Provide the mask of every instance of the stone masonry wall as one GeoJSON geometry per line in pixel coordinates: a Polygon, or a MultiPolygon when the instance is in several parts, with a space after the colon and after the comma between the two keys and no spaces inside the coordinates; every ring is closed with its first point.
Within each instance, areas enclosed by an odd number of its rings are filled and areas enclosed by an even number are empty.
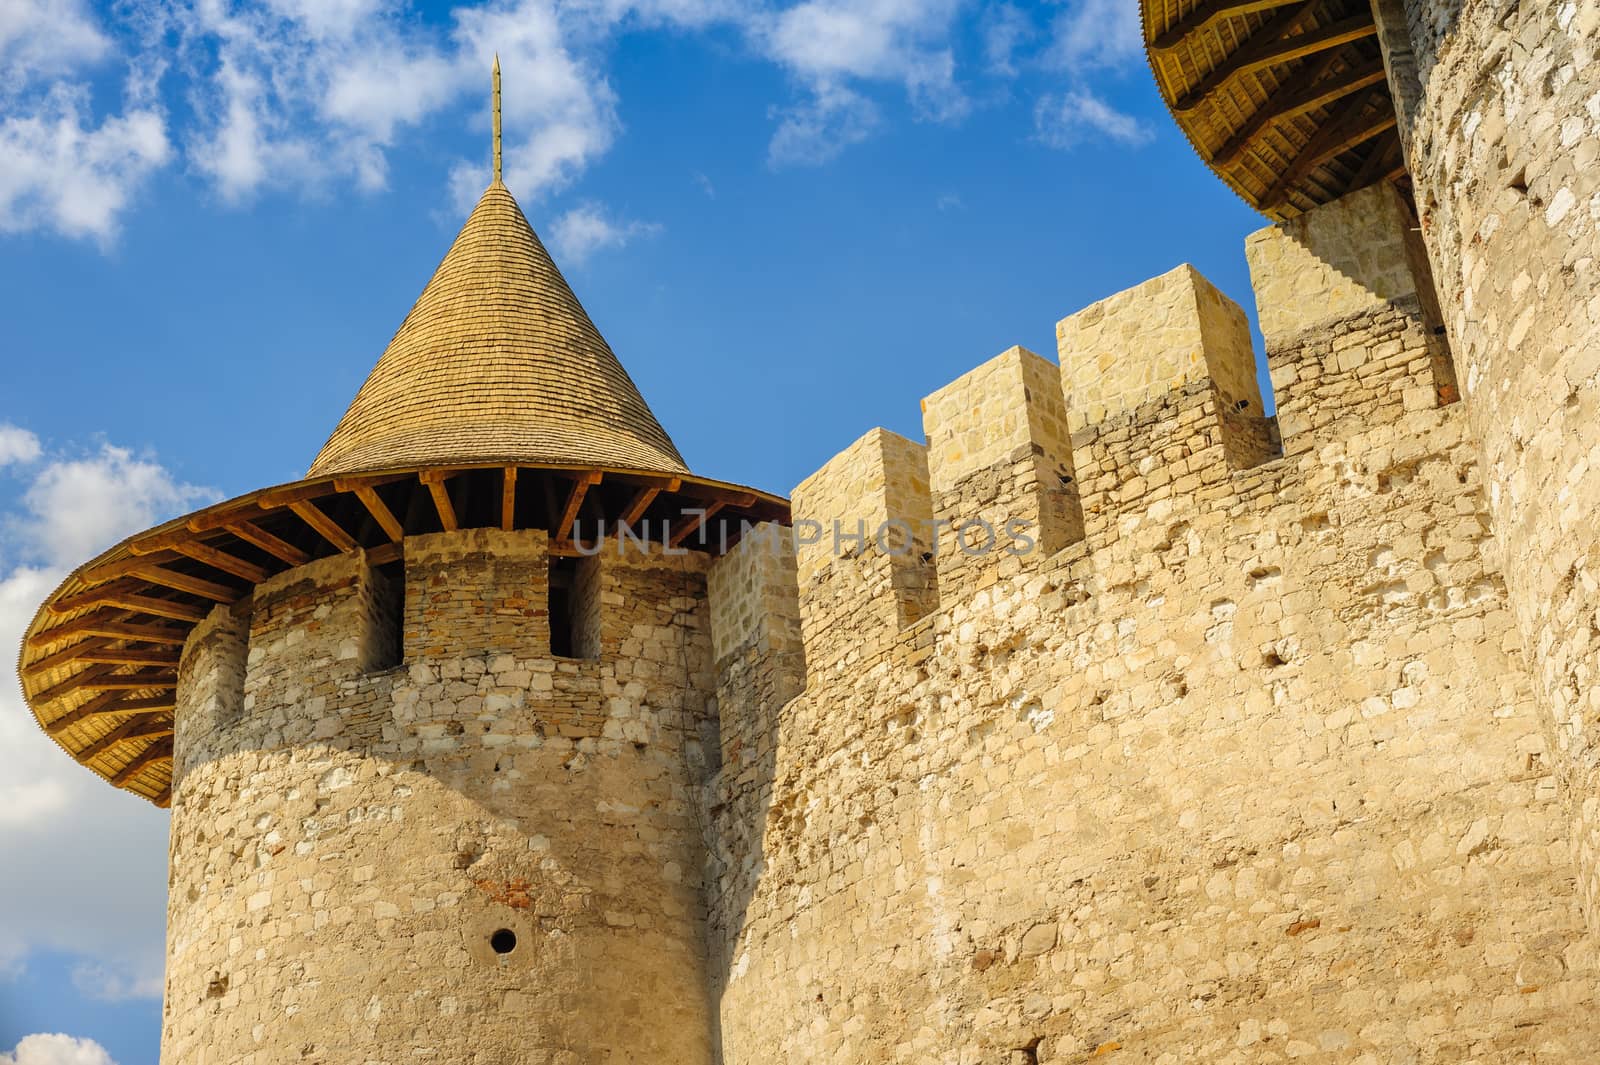
{"type": "Polygon", "coordinates": [[[183,1063],[370,1062],[419,1061],[577,1065],[603,1061],[711,1065],[716,1025],[708,1003],[699,797],[714,684],[702,556],[606,555],[589,562],[602,630],[599,660],[552,659],[540,614],[544,535],[473,530],[408,540],[405,662],[371,673],[360,658],[387,615],[370,608],[384,583],[358,556],[326,558],[262,583],[242,618],[217,610],[187,647],[180,681],[178,759],[183,771],[174,793],[164,1060],[183,1063]]]}
{"type": "Polygon", "coordinates": [[[1422,93],[1409,130],[1407,157],[1473,428],[1485,455],[1485,479],[1521,631],[1534,663],[1536,691],[1555,732],[1556,764],[1572,804],[1591,924],[1600,929],[1600,618],[1594,609],[1600,581],[1600,528],[1592,517],[1600,490],[1600,159],[1600,6],[1591,0],[1404,0],[1422,93]]]}
{"type": "MultiPolygon", "coordinates": [[[[1302,317],[1264,313],[1284,446],[1250,465],[1227,461],[1216,385],[1195,373],[1095,417],[1070,392],[1081,351],[1064,322],[1061,361],[1088,537],[954,596],[908,628],[892,628],[867,595],[849,612],[835,571],[866,563],[802,553],[796,611],[834,625],[806,625],[807,690],[777,712],[770,761],[719,776],[709,788],[718,853],[710,889],[725,1063],[1209,1062],[1588,1062],[1600,1055],[1600,1036],[1582,1020],[1597,1004],[1595,944],[1585,932],[1547,730],[1506,592],[1479,455],[1462,407],[1434,386],[1438,349],[1414,290],[1380,291],[1356,270],[1348,299],[1318,303],[1329,274],[1302,272],[1292,230],[1277,229],[1252,241],[1252,275],[1263,302],[1281,290],[1306,294],[1302,317]],[[854,635],[858,649],[845,668],[819,667],[811,651],[829,652],[854,635]]],[[[1160,362],[1213,355],[1200,323],[1171,322],[1171,275],[1118,297],[1105,325],[1160,362]],[[1137,328],[1148,317],[1171,324],[1186,346],[1175,354],[1137,328]]],[[[796,523],[876,508],[882,496],[795,494],[796,523]]],[[[806,483],[874,484],[870,436],[806,483]]]]}

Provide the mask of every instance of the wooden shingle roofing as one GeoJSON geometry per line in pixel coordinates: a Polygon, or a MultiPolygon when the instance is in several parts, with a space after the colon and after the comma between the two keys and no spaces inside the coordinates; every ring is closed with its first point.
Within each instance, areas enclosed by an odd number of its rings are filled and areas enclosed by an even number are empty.
{"type": "Polygon", "coordinates": [[[687,473],[681,456],[568,285],[505,186],[497,182],[484,193],[433,276],[311,467],[310,475],[339,474],[415,465],[478,462],[590,463],[666,473],[687,473]]]}
{"type": "Polygon", "coordinates": [[[73,572],[42,605],[25,634],[18,667],[25,697],[40,727],[73,758],[113,784],[164,806],[170,802],[177,667],[187,635],[214,607],[247,599],[258,582],[319,557],[362,550],[375,565],[400,560],[408,536],[472,527],[544,530],[553,554],[573,554],[602,527],[613,538],[621,527],[675,549],[718,552],[737,541],[745,523],[789,520],[789,504],[781,497],[689,474],[676,449],[554,265],[508,191],[497,181],[489,188],[304,480],[246,494],[133,536],[73,572]]]}
{"type": "Polygon", "coordinates": [[[1377,181],[1398,179],[1406,172],[1370,0],[1140,0],[1142,31],[1150,64],[1164,101],[1200,157],[1249,204],[1275,220],[1286,219],[1377,181]]]}

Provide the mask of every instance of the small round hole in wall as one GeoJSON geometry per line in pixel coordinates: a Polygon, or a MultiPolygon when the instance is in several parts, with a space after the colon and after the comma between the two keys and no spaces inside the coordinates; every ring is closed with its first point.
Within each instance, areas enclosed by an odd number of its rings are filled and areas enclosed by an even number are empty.
{"type": "Polygon", "coordinates": [[[490,945],[496,954],[503,955],[510,954],[517,946],[517,936],[512,930],[503,928],[492,933],[489,940],[490,945]]]}

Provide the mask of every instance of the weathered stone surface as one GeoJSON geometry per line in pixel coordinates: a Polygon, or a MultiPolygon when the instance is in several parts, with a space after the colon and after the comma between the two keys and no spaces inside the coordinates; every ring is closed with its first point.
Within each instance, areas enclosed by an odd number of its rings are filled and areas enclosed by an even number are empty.
{"type": "MultiPolygon", "coordinates": [[[[1438,386],[1440,354],[1403,240],[1361,251],[1369,267],[1412,286],[1306,302],[1274,321],[1268,353],[1281,407],[1283,448],[1243,465],[1229,462],[1214,382],[1199,372],[1080,425],[1071,442],[1087,537],[974,584],[938,581],[936,609],[898,630],[875,604],[886,583],[830,584],[841,561],[801,550],[798,613],[822,620],[806,645],[850,649],[843,665],[808,663],[805,692],[773,714],[777,736],[761,757],[712,782],[712,930],[725,1062],[1264,1061],[1592,1060],[1600,1039],[1584,1018],[1597,1001],[1595,945],[1584,926],[1547,731],[1507,594],[1475,443],[1462,406],[1438,386]]],[[[940,431],[948,414],[928,404],[934,493],[946,464],[1002,450],[1020,430],[1000,418],[987,437],[940,431]]],[[[1295,288],[1304,258],[1259,252],[1295,235],[1278,231],[1251,244],[1260,296],[1295,288]]],[[[875,483],[862,464],[883,451],[859,444],[825,468],[834,484],[875,483]]],[[[1005,499],[1004,479],[965,480],[961,507],[1005,499]]],[[[1300,227],[1320,241],[1356,214],[1342,209],[1300,227]]],[[[1108,302],[1135,322],[1142,288],[1108,302]]],[[[877,572],[869,549],[847,560],[853,571],[877,572]]],[[[1332,276],[1318,263],[1304,283],[1311,290],[1332,276]]]]}

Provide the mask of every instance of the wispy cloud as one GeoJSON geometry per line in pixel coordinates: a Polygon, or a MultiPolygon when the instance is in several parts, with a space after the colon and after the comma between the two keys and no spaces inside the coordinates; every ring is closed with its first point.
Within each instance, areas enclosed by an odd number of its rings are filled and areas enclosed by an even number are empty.
{"type": "Polygon", "coordinates": [[[604,208],[594,203],[585,203],[559,216],[550,228],[551,241],[557,256],[566,262],[582,265],[597,251],[621,248],[635,238],[654,235],[662,230],[658,224],[636,221],[620,221],[610,217],[604,208]]]}
{"type": "Polygon", "coordinates": [[[11,0],[0,7],[0,233],[42,230],[109,243],[116,235],[118,218],[143,181],[170,158],[164,113],[149,96],[150,84],[130,69],[122,93],[121,112],[96,118],[89,107],[89,69],[108,59],[114,49],[110,38],[80,0],[11,0]]]}
{"type": "Polygon", "coordinates": [[[1065,8],[1053,21],[1050,57],[1059,67],[1079,72],[1094,68],[1114,68],[1137,64],[1142,57],[1142,41],[1137,3],[1132,0],[1069,0],[1065,8]]]}
{"type": "Polygon", "coordinates": [[[1018,54],[1024,43],[1033,36],[1034,29],[1027,15],[1011,3],[995,3],[986,8],[982,17],[983,53],[990,74],[1010,78],[1017,74],[1018,54]]]}
{"type": "Polygon", "coordinates": [[[812,98],[800,104],[772,109],[772,115],[780,120],[769,144],[768,159],[774,166],[797,165],[820,165],[832,160],[848,147],[869,138],[881,122],[878,109],[872,101],[853,90],[831,85],[818,88],[812,98]]]}
{"type": "Polygon", "coordinates": [[[1058,95],[1042,97],[1036,104],[1034,118],[1036,135],[1041,142],[1056,148],[1070,148],[1088,140],[1108,140],[1133,147],[1148,142],[1153,136],[1152,131],[1135,117],[1120,111],[1086,90],[1077,89],[1058,95]]]}
{"type": "MultiPolygon", "coordinates": [[[[782,70],[789,88],[768,107],[772,125],[765,155],[772,166],[824,164],[885,128],[885,101],[903,97],[919,121],[959,123],[1003,80],[1009,87],[1023,69],[1058,71],[1052,104],[1103,100],[1089,80],[1091,71],[1120,73],[1138,56],[1137,6],[1126,0],[1069,0],[1048,26],[1008,0],[475,0],[451,6],[442,20],[419,20],[404,0],[120,0],[115,23],[99,20],[85,0],[9,0],[0,14],[0,232],[47,231],[109,243],[144,183],[174,162],[209,185],[225,204],[248,204],[269,190],[322,195],[348,188],[371,193],[388,187],[391,152],[414,130],[445,113],[487,130],[486,69],[497,50],[505,67],[506,179],[524,197],[541,198],[565,190],[610,150],[623,130],[619,101],[608,74],[618,42],[628,33],[729,31],[748,53],[782,70]],[[107,78],[121,80],[120,101],[105,105],[107,78]]],[[[487,181],[487,153],[445,161],[450,201],[463,212],[487,181]]],[[[1085,103],[1065,126],[1132,144],[1127,129],[1085,103]]]]}

